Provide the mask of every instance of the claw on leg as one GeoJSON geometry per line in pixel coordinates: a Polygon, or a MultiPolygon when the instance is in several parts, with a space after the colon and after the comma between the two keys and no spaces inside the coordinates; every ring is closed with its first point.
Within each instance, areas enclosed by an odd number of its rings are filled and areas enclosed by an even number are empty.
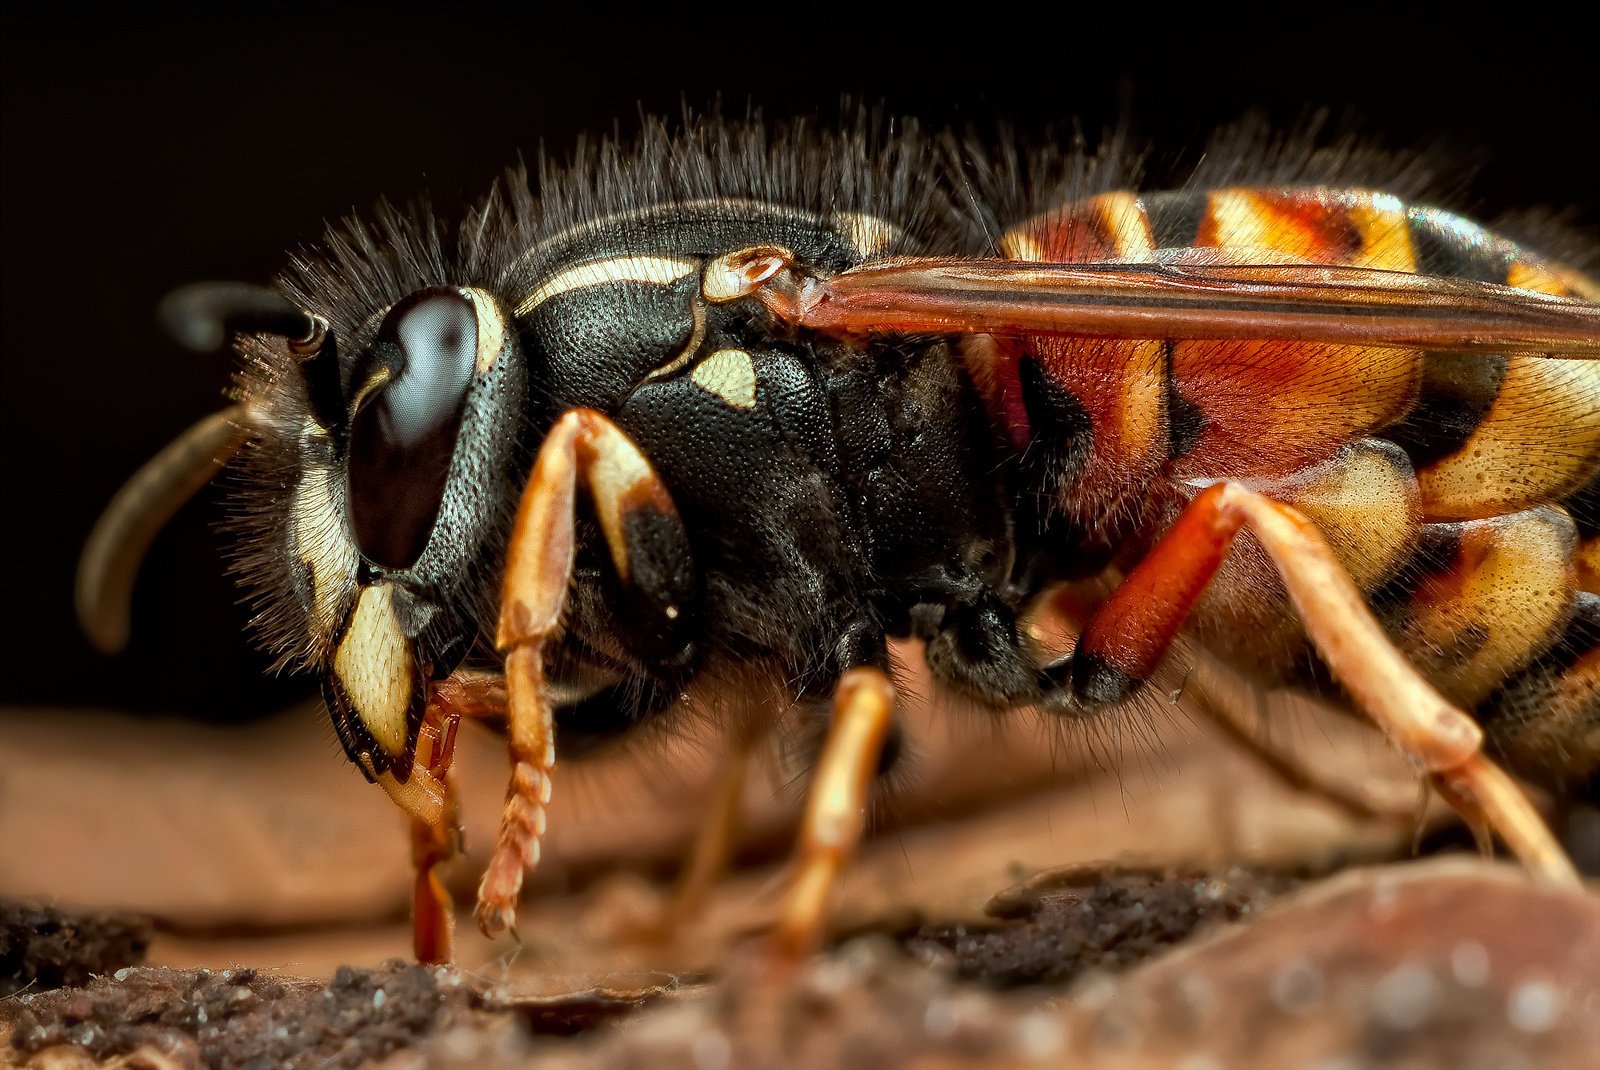
{"type": "Polygon", "coordinates": [[[429,805],[411,811],[411,851],[414,874],[412,904],[414,956],[423,964],[449,963],[452,953],[454,907],[452,898],[438,877],[437,868],[454,858],[461,848],[455,794],[449,777],[460,714],[436,694],[429,703],[419,734],[418,756],[407,784],[416,790],[418,800],[427,800],[429,805]]]}
{"type": "Polygon", "coordinates": [[[1482,729],[1429,685],[1393,646],[1313,525],[1298,512],[1244,488],[1228,485],[1229,502],[1274,560],[1318,650],[1361,707],[1408,757],[1426,771],[1443,796],[1473,827],[1482,842],[1485,829],[1492,829],[1534,876],[1556,886],[1578,886],[1577,873],[1525,793],[1482,752],[1482,729]]]}
{"type": "Polygon", "coordinates": [[[515,926],[515,908],[526,872],[537,866],[550,798],[555,756],[552,708],[548,703],[540,647],[533,645],[514,648],[506,659],[508,694],[508,731],[512,771],[495,849],[480,884],[476,912],[477,925],[486,936],[494,937],[515,926]]]}
{"type": "Polygon", "coordinates": [[[1199,492],[1165,534],[1088,621],[1069,666],[1078,696],[1123,698],[1155,671],[1193,608],[1216,575],[1241,529],[1253,534],[1275,566],[1317,652],[1358,706],[1435,785],[1470,824],[1496,832],[1532,874],[1553,885],[1576,886],[1578,875],[1526,795],[1482,752],[1483,730],[1428,683],[1395,646],[1317,527],[1301,512],[1238,483],[1220,481],[1199,492]]]}
{"type": "Polygon", "coordinates": [[[836,688],[830,729],[812,784],[797,847],[796,872],[771,939],[778,958],[793,962],[806,956],[817,946],[837,878],[858,845],[866,822],[869,790],[893,718],[894,688],[886,673],[874,667],[859,667],[844,674],[836,688]]]}

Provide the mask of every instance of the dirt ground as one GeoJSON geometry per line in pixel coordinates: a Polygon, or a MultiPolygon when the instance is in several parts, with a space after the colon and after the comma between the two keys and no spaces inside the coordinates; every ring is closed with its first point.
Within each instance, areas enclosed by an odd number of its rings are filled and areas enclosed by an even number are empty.
{"type": "MultiPolygon", "coordinates": [[[[392,962],[372,970],[341,966],[329,980],[314,981],[246,967],[219,971],[115,964],[138,953],[120,935],[79,953],[79,964],[100,974],[87,983],[50,990],[41,982],[8,997],[3,1018],[13,1059],[37,1070],[95,1066],[138,1068],[392,1067],[487,1068],[965,1067],[1084,1066],[1113,1068],[1422,1067],[1505,1068],[1584,1067],[1600,1045],[1600,902],[1592,894],[1540,891],[1509,867],[1458,857],[1354,870],[1309,885],[1241,870],[1206,876],[1073,870],[1061,884],[1008,904],[993,924],[852,937],[797,968],[784,967],[759,940],[739,948],[715,975],[541,995],[462,971],[392,962]]],[[[81,918],[78,932],[124,932],[117,919],[81,918]]]]}
{"type": "MultiPolygon", "coordinates": [[[[1083,740],[912,702],[910,767],[841,885],[825,951],[799,965],[780,961],[760,936],[774,915],[799,794],[780,761],[757,767],[747,781],[738,861],[697,915],[662,942],[640,939],[636,923],[658,905],[710,794],[720,747],[712,737],[563,770],[544,863],[524,899],[517,942],[483,940],[465,913],[483,856],[472,850],[450,874],[462,910],[454,968],[409,966],[404,829],[383,798],[339,761],[314,710],[243,730],[0,711],[0,1062],[33,1068],[520,1067],[774,1068],[869,1067],[1315,1068],[1428,1067],[1504,1070],[1584,1066],[1600,1046],[1600,896],[1535,888],[1513,867],[1450,851],[1459,838],[1435,810],[1421,820],[1425,857],[1414,860],[1416,791],[1408,772],[1361,726],[1303,709],[1274,729],[1274,740],[1385,817],[1367,817],[1286,784],[1223,735],[1180,713],[1083,740]]],[[[504,776],[503,753],[487,738],[465,745],[459,764],[469,849],[489,844],[504,776]]],[[[1587,810],[1563,826],[1577,852],[1593,852],[1600,825],[1587,810]]]]}

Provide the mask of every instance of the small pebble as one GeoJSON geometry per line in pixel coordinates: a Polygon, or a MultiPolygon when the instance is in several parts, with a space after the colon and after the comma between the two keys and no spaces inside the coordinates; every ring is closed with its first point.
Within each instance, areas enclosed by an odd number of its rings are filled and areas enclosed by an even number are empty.
{"type": "Polygon", "coordinates": [[[1066,1030],[1059,1015],[1042,1012],[1033,1012],[1024,1016],[1016,1025],[1018,1046],[1024,1056],[1033,1061],[1042,1061],[1056,1057],[1066,1046],[1066,1030]]]}
{"type": "Polygon", "coordinates": [[[1513,989],[1508,999],[1507,1015],[1512,1025],[1520,1031],[1531,1033],[1545,1032],[1555,1024],[1560,1013],[1562,1000],[1561,993],[1550,981],[1540,979],[1523,982],[1513,989]]]}
{"type": "Polygon", "coordinates": [[[1378,981],[1371,992],[1376,1016],[1386,1025],[1399,1030],[1413,1030],[1422,1025],[1432,1015],[1439,993],[1439,984],[1429,969],[1417,963],[1405,963],[1392,970],[1378,981]]]}
{"type": "Polygon", "coordinates": [[[1325,982],[1321,971],[1307,959],[1300,958],[1287,963],[1277,971],[1269,983],[1269,996],[1279,1009],[1290,1015],[1303,1015],[1313,1010],[1321,1003],[1325,989],[1325,982]]]}

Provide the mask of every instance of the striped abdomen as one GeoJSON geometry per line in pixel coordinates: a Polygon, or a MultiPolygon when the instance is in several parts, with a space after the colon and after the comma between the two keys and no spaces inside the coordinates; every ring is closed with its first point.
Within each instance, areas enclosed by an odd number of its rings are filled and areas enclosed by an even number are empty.
{"type": "MultiPolygon", "coordinates": [[[[1241,478],[1302,509],[1320,524],[1397,642],[1442,691],[1477,714],[1516,766],[1584,778],[1600,766],[1600,485],[1600,362],[1550,359],[1537,354],[1473,355],[1302,343],[1040,338],[986,343],[999,351],[973,364],[974,377],[1018,455],[1050,458],[1024,466],[1024,477],[1083,541],[1146,544],[1168,524],[1197,481],[1241,478]]],[[[1184,259],[1252,263],[1310,262],[1464,278],[1600,301],[1600,285],[1448,213],[1370,191],[1318,188],[1244,188],[1145,195],[1108,193],[1032,220],[1004,238],[1006,255],[1040,261],[1184,259]]],[[[1228,563],[1194,619],[1191,633],[1269,682],[1319,680],[1273,571],[1248,540],[1228,563]]]]}

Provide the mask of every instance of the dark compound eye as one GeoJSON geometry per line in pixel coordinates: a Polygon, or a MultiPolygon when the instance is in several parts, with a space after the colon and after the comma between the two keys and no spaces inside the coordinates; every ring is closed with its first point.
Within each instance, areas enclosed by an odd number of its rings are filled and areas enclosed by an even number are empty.
{"type": "Polygon", "coordinates": [[[365,399],[351,426],[348,480],[353,525],[359,550],[372,562],[390,568],[407,568],[420,557],[439,511],[478,349],[477,315],[473,300],[456,289],[433,289],[414,294],[391,309],[377,333],[375,373],[389,376],[365,399]]]}

